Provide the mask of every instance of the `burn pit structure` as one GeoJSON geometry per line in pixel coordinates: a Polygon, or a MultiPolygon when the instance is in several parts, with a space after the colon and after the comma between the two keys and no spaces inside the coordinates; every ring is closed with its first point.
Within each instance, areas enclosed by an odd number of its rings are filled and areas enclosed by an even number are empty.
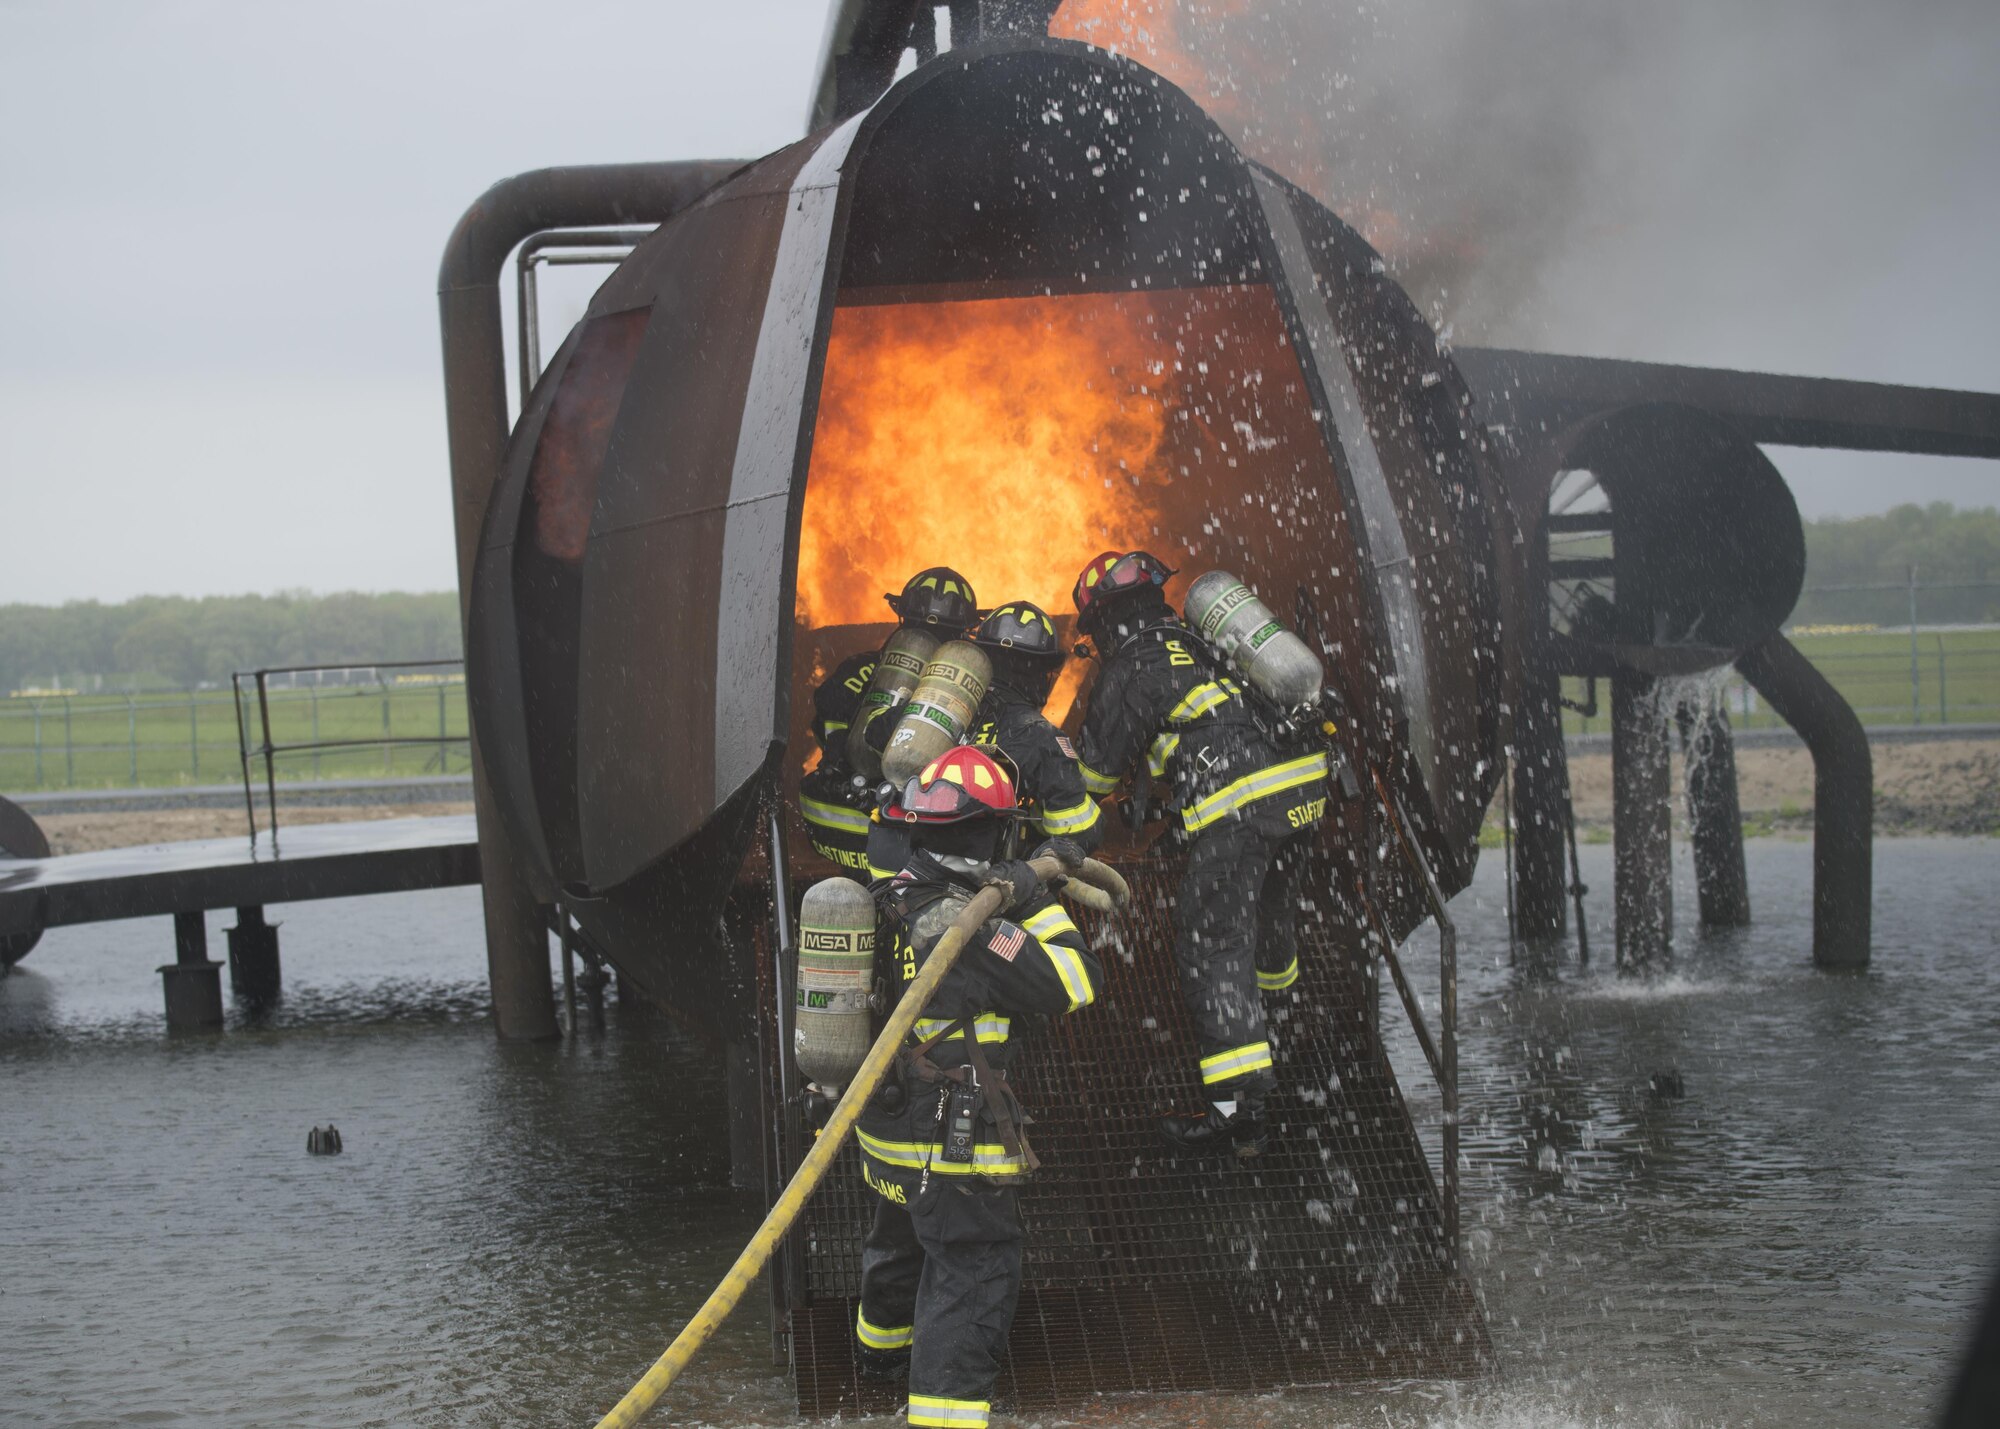
{"type": "MultiPolygon", "coordinates": [[[[1250,1169],[1173,1162],[1155,1139],[1153,1116],[1199,1095],[1169,942],[1175,854],[1130,844],[1111,853],[1135,877],[1135,913],[1094,929],[1111,971],[1101,1004],[1040,1037],[1017,1063],[1047,1169],[1028,1194],[1029,1272],[1003,1396],[1026,1408],[1118,1389],[1236,1387],[1480,1370],[1489,1355],[1482,1320],[1456,1264],[1455,1125],[1435,1176],[1383,1052],[1376,1020],[1375,929],[1400,943],[1429,912],[1421,879],[1395,860],[1377,778],[1448,896],[1468,884],[1501,753],[1501,611],[1514,545],[1466,388],[1420,316],[1355,233],[1297,189],[1246,161],[1193,102],[1142,66],[1080,45],[1020,39],[965,47],[917,70],[868,109],[743,169],[661,225],[606,282],[535,388],[509,443],[470,573],[469,686],[481,762],[532,898],[562,906],[637,988],[727,1039],[743,1106],[739,1139],[773,1195],[803,1145],[790,1100],[785,952],[796,885],[823,872],[790,819],[814,674],[883,630],[798,621],[799,536],[814,507],[811,443],[842,310],[1030,301],[1145,306],[1153,326],[1215,347],[1208,372],[1182,371],[1178,400],[1229,421],[1251,409],[1268,445],[1152,485],[1164,556],[1235,569],[1324,652],[1350,703],[1364,796],[1330,811],[1302,927],[1302,980],[1272,1023],[1280,1070],[1278,1153],[1250,1169]]],[[[773,1279],[806,1413],[872,1407],[849,1358],[864,1191],[853,1173],[822,1194],[773,1279]]],[[[958,552],[906,550],[888,512],[850,554],[874,591],[958,552]]],[[[964,558],[976,582],[982,523],[973,520],[964,558]]]]}

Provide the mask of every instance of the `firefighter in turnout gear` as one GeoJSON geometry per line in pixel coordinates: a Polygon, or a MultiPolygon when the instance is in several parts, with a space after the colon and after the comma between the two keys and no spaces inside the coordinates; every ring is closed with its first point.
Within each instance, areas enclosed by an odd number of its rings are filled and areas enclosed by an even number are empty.
{"type": "MultiPolygon", "coordinates": [[[[1027,817],[1017,831],[1019,848],[1034,844],[1031,855],[1044,852],[1047,840],[1066,839],[1075,847],[1065,852],[1078,856],[1094,850],[1103,840],[1102,812],[1086,789],[1072,744],[1041,712],[1066,658],[1053,621],[1038,607],[1024,600],[1001,604],[982,619],[967,638],[985,650],[991,662],[992,682],[965,737],[968,744],[999,749],[1015,770],[1017,793],[1025,800],[1027,817]]],[[[869,876],[876,879],[888,878],[900,869],[911,842],[906,825],[879,820],[868,841],[869,876]]]]}
{"type": "Polygon", "coordinates": [[[815,691],[812,732],[821,750],[820,762],[800,783],[800,809],[814,850],[852,878],[868,881],[866,852],[875,793],[846,760],[847,731],[874,672],[876,657],[871,651],[842,660],[815,691]]]}
{"type": "MultiPolygon", "coordinates": [[[[960,638],[979,619],[974,589],[964,576],[948,567],[925,568],[909,578],[900,595],[885,595],[885,600],[900,622],[877,655],[890,654],[902,631],[921,631],[934,638],[925,647],[960,638]]],[[[892,703],[866,698],[854,718],[863,738],[878,760],[898,719],[908,689],[917,682],[909,678],[901,696],[892,703]]],[[[880,686],[885,671],[877,669],[875,683],[880,686]]],[[[914,673],[921,674],[922,660],[917,661],[914,673]]]]}
{"type": "Polygon", "coordinates": [[[906,865],[876,890],[884,975],[892,1002],[966,904],[985,885],[1007,889],[1003,913],[983,925],[936,991],[891,1079],[863,1111],[857,1130],[865,1181],[878,1197],[862,1255],[862,1293],[856,1328],[863,1372],[875,1378],[908,1374],[908,1424],[969,1429],[987,1425],[990,1393],[1004,1355],[1022,1279],[1022,1233],[1017,1208],[1018,1186],[1036,1163],[1021,1130],[1024,1117],[1005,1078],[1014,1042],[1028,1016],[1074,1012],[1095,1000],[1102,968],[1067,913],[1040,885],[1029,865],[996,856],[1018,812],[1010,774],[984,751],[960,745],[935,761],[884,806],[883,815],[910,828],[914,843],[906,865]]]}
{"type": "Polygon", "coordinates": [[[1092,794],[1107,795],[1130,775],[1135,799],[1146,803],[1148,779],[1164,780],[1189,855],[1175,899],[1176,957],[1185,998],[1197,1035],[1207,1110],[1164,1118],[1161,1131],[1176,1148],[1258,1155],[1265,1147],[1264,1099],[1277,1085],[1260,993],[1288,989],[1298,976],[1296,926],[1303,856],[1328,805],[1328,762],[1324,751],[1281,737],[1254,694],[1228,675],[1220,656],[1172,613],[1162,590],[1172,571],[1147,552],[1102,554],[1085,568],[1073,589],[1080,630],[1092,640],[1103,663],[1081,727],[1081,771],[1092,794]]]}

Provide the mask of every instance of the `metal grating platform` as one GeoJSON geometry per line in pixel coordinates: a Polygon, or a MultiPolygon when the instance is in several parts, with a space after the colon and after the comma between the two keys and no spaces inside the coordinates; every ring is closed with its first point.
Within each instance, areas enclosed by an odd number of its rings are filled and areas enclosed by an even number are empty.
{"type": "MultiPolygon", "coordinates": [[[[1272,1153],[1252,1163],[1171,1156],[1153,1124],[1162,1111],[1199,1104],[1193,1043],[1172,961],[1168,897],[1178,878],[1178,859],[1122,865],[1134,887],[1134,909],[1121,919],[1084,922],[1105,964],[1106,989],[1095,1007],[1024,1036],[1013,1076],[1035,1120],[1030,1133],[1045,1166],[1022,1197],[1028,1236],[1026,1283],[998,1402],[1024,1411],[1060,1407],[1095,1394],[1141,1390],[1246,1389],[1411,1376],[1460,1377],[1484,1372],[1492,1356],[1481,1313],[1448,1254],[1433,1176],[1370,1017],[1373,997],[1358,933],[1331,899],[1302,921],[1302,977],[1288,994],[1265,994],[1281,1081],[1272,1153]]],[[[810,1417],[894,1410],[895,1389],[858,1381],[851,1356],[861,1237],[873,1205],[851,1148],[843,1172],[820,1192],[792,1244],[787,1299],[801,1412],[810,1417]]],[[[800,1153],[796,1126],[786,1140],[787,1170],[800,1153]]],[[[1332,869],[1323,867],[1309,885],[1330,888],[1332,869]]]]}

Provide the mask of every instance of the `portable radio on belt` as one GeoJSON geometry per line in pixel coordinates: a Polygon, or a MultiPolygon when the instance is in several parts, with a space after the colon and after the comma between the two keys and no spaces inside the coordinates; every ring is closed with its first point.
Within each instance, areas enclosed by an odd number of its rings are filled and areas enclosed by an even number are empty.
{"type": "Polygon", "coordinates": [[[975,1072],[969,1067],[964,1081],[954,1085],[949,1095],[940,1160],[956,1164],[971,1164],[975,1158],[975,1144],[978,1115],[983,1104],[983,1095],[975,1072]]]}

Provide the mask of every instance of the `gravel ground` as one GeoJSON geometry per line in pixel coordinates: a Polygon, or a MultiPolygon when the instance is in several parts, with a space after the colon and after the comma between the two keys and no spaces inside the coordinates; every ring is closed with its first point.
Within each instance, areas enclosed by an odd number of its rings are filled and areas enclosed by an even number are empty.
{"type": "MultiPolygon", "coordinates": [[[[232,808],[163,808],[43,814],[36,817],[55,855],[165,842],[246,836],[247,824],[241,803],[232,808]]],[[[471,814],[472,802],[444,802],[293,805],[280,798],[281,827],[330,822],[471,814]]]]}
{"type": "MultiPolygon", "coordinates": [[[[2000,833],[2000,740],[1940,740],[1935,742],[1873,745],[1877,833],[1987,835],[2000,833]]],[[[1740,802],[1745,822],[1775,830],[1810,830],[1814,799],[1812,757],[1802,746],[1738,749],[1737,760],[1740,802]]],[[[1580,827],[1610,827],[1612,800],[1611,760],[1607,749],[1571,754],[1571,786],[1580,827]]],[[[1684,762],[1677,754],[1673,760],[1675,789],[1684,789],[1684,762]]],[[[1684,806],[1677,800],[1676,819],[1684,818],[1684,806]]]]}

